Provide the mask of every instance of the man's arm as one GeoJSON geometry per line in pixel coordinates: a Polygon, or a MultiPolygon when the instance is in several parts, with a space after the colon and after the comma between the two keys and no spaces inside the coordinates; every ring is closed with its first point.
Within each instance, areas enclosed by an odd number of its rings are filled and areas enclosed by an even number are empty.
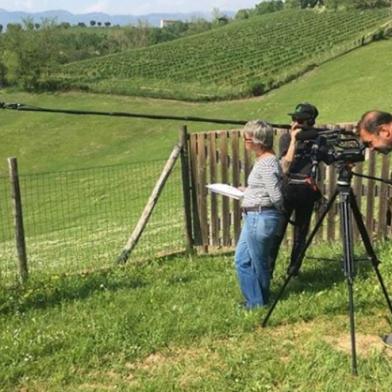
{"type": "Polygon", "coordinates": [[[295,154],[297,138],[297,134],[301,131],[301,128],[297,128],[297,123],[294,123],[291,129],[290,134],[291,137],[289,146],[287,150],[286,154],[281,157],[281,165],[283,173],[286,174],[288,173],[292,162],[293,162],[295,154]]]}

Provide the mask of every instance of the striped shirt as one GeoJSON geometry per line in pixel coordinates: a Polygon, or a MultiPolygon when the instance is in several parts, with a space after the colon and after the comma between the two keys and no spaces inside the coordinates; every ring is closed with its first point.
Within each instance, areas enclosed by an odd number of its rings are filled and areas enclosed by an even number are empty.
{"type": "Polygon", "coordinates": [[[248,178],[248,186],[245,191],[242,201],[242,207],[248,208],[253,207],[274,207],[279,210],[283,210],[283,198],[281,189],[282,181],[282,174],[280,165],[278,160],[275,155],[256,160],[252,170],[248,178]]]}

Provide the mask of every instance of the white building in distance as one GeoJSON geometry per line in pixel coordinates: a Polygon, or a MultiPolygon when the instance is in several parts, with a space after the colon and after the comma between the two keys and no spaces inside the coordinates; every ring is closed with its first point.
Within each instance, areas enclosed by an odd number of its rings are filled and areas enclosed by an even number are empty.
{"type": "Polygon", "coordinates": [[[173,20],[161,19],[160,22],[160,28],[164,28],[163,27],[175,24],[175,23],[179,21],[177,20],[173,20]]]}

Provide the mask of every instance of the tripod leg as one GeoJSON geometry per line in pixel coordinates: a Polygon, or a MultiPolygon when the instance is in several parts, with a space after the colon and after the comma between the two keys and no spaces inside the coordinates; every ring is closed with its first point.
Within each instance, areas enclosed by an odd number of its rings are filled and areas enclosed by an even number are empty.
{"type": "Polygon", "coordinates": [[[355,326],[354,311],[353,290],[353,281],[351,278],[347,278],[348,287],[349,299],[349,306],[350,328],[351,339],[352,355],[352,372],[353,376],[358,374],[357,369],[356,345],[355,334],[355,326]]]}
{"type": "Polygon", "coordinates": [[[351,189],[350,198],[350,202],[354,217],[359,231],[367,252],[381,287],[391,313],[392,315],[392,304],[384,283],[383,279],[379,270],[378,265],[381,263],[377,257],[373,248],[368,234],[355,198],[353,191],[351,189]]]}
{"type": "Polygon", "coordinates": [[[298,271],[303,259],[307,249],[310,246],[311,242],[321,225],[323,220],[332,206],[337,196],[338,191],[336,190],[327,205],[327,206],[320,217],[314,228],[309,236],[304,248],[299,255],[295,264],[297,268],[289,271],[288,275],[283,285],[264,319],[262,322],[262,327],[266,327],[268,321],[270,317],[278,302],[283,294],[286,287],[293,276],[297,275],[298,271]]]}
{"type": "Polygon", "coordinates": [[[347,280],[349,300],[349,308],[350,330],[351,337],[352,359],[352,373],[357,376],[357,362],[356,353],[355,330],[354,304],[353,297],[353,282],[355,273],[354,268],[353,245],[352,225],[350,212],[350,205],[351,195],[349,190],[342,190],[340,193],[340,198],[339,205],[341,225],[343,236],[344,267],[344,273],[347,280]]]}
{"type": "Polygon", "coordinates": [[[290,274],[286,277],[286,279],[277,296],[275,300],[271,306],[261,325],[263,328],[266,327],[268,320],[282,295],[283,295],[284,292],[286,287],[293,276],[294,275],[290,274]]]}

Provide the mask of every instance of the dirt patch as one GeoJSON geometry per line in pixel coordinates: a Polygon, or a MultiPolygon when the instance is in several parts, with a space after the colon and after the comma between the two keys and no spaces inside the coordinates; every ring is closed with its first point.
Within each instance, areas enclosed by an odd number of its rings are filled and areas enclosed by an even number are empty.
{"type": "Polygon", "coordinates": [[[218,353],[208,348],[205,347],[201,348],[177,348],[169,350],[163,353],[155,353],[148,356],[143,360],[135,363],[127,363],[126,367],[129,371],[127,381],[133,384],[137,384],[138,374],[136,373],[143,372],[152,376],[160,374],[165,375],[169,374],[173,369],[177,369],[178,375],[178,385],[183,389],[191,388],[193,384],[197,383],[202,379],[211,378],[211,363],[215,369],[224,369],[225,365],[223,360],[218,353]]]}
{"type": "Polygon", "coordinates": [[[114,385],[107,385],[100,383],[86,383],[79,386],[80,391],[81,390],[103,391],[109,391],[116,390],[116,386],[114,385]]]}
{"type": "Polygon", "coordinates": [[[219,356],[215,353],[205,349],[206,348],[191,348],[185,349],[181,348],[177,348],[166,352],[165,354],[160,353],[156,353],[152,354],[147,357],[142,361],[135,363],[130,363],[125,366],[129,369],[132,370],[159,371],[160,368],[173,366],[175,364],[184,364],[190,361],[198,361],[204,358],[209,358],[209,360],[217,360],[219,356]]]}
{"type": "MultiPolygon", "coordinates": [[[[386,347],[382,340],[379,336],[375,335],[368,335],[357,333],[355,334],[356,341],[356,351],[358,355],[364,357],[368,357],[374,354],[379,354],[385,352],[387,355],[392,357],[392,350],[386,347]]],[[[351,339],[350,334],[342,334],[335,337],[329,336],[325,336],[324,340],[334,348],[338,350],[346,353],[351,355],[351,339]]]]}
{"type": "Polygon", "coordinates": [[[261,328],[260,327],[259,331],[263,331],[273,337],[280,337],[290,335],[298,336],[302,336],[305,334],[310,334],[314,333],[314,329],[316,325],[314,321],[307,322],[303,321],[300,321],[293,324],[286,324],[273,327],[261,328]]]}

